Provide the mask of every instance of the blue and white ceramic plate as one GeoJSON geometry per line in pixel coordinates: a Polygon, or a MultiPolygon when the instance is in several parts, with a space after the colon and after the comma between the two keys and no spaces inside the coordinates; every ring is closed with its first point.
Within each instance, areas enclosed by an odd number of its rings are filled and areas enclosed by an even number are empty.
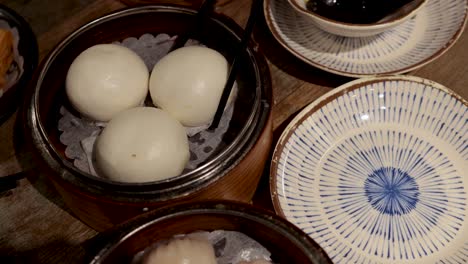
{"type": "Polygon", "coordinates": [[[327,253],[335,263],[468,263],[468,102],[441,85],[425,79],[407,76],[389,77],[360,79],[344,85],[326,94],[308,106],[291,122],[282,135],[276,147],[271,164],[271,187],[273,203],[277,212],[309,234],[327,253]]]}
{"type": "Polygon", "coordinates": [[[403,73],[413,70],[433,61],[447,51],[458,39],[462,33],[467,21],[467,12],[468,0],[428,0],[426,5],[420,10],[414,18],[398,26],[378,35],[359,38],[350,38],[334,35],[323,31],[312,24],[310,20],[294,10],[286,0],[264,0],[264,11],[267,24],[275,38],[291,53],[308,64],[326,71],[345,76],[358,77],[403,73]]]}

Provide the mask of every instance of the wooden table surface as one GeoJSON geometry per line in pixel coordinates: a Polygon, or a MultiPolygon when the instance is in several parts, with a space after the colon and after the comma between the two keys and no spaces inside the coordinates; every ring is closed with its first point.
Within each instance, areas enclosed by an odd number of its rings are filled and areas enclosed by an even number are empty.
{"type": "MultiPolygon", "coordinates": [[[[31,183],[27,179],[19,180],[17,188],[0,194],[0,263],[81,263],[85,256],[89,240],[96,236],[97,232],[83,224],[70,214],[60,198],[49,186],[40,182],[31,183]]],[[[272,77],[274,102],[273,111],[273,124],[275,139],[279,136],[287,123],[302,108],[323,94],[352,79],[339,76],[322,71],[307,65],[284,50],[272,36],[261,17],[257,24],[253,37],[268,60],[272,77]]],[[[32,0],[28,1],[2,0],[0,1],[14,9],[28,20],[36,34],[39,45],[41,60],[65,36],[81,25],[111,11],[126,7],[118,0],[32,0]]],[[[463,34],[457,43],[446,53],[435,61],[408,74],[431,79],[452,89],[466,99],[468,98],[468,34],[463,34]]],[[[13,143],[16,114],[0,125],[0,177],[28,170],[33,167],[29,155],[16,150],[13,143]]],[[[251,0],[219,0],[216,11],[228,15],[241,25],[245,25],[249,12],[251,0]]],[[[254,203],[271,209],[268,190],[268,166],[254,199],[254,203]]],[[[36,170],[29,173],[41,173],[36,170]]]]}

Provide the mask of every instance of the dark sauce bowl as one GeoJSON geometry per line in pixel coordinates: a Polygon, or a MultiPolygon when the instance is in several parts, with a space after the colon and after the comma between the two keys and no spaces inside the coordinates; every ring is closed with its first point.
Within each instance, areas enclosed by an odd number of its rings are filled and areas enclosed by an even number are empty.
{"type": "Polygon", "coordinates": [[[174,235],[187,234],[198,231],[228,230],[240,232],[257,241],[269,251],[273,262],[278,263],[325,264],[332,263],[323,249],[305,233],[292,224],[270,212],[245,204],[223,201],[211,201],[207,202],[183,204],[169,208],[164,208],[141,216],[119,227],[98,236],[93,244],[98,252],[91,261],[92,264],[119,263],[130,263],[137,253],[157,242],[171,239],[174,235]]]}
{"type": "MultiPolygon", "coordinates": [[[[342,13],[342,17],[339,19],[335,16],[340,16],[340,14],[334,14],[327,17],[323,14],[332,12],[330,7],[326,7],[323,13],[314,12],[307,7],[307,0],[287,0],[291,7],[297,12],[309,20],[314,25],[323,30],[333,34],[348,37],[365,37],[379,34],[397,26],[412,18],[423,8],[427,1],[428,0],[412,0],[413,2],[401,8],[395,8],[383,18],[379,20],[376,18],[383,16],[380,14],[370,13],[366,11],[342,9],[336,10],[342,13]],[[351,22],[349,17],[344,17],[351,14],[347,12],[361,12],[361,15],[366,15],[370,17],[359,19],[363,21],[374,21],[369,23],[357,22],[351,22]]],[[[345,2],[350,0],[341,0],[345,2]]],[[[378,10],[376,13],[382,11],[378,10]]]]}
{"type": "MultiPolygon", "coordinates": [[[[238,94],[234,106],[234,112],[228,129],[222,139],[222,144],[207,161],[196,169],[166,180],[144,183],[127,183],[117,182],[87,174],[74,167],[71,160],[65,156],[65,146],[59,140],[60,134],[57,123],[60,118],[59,108],[63,106],[72,111],[65,93],[65,80],[68,69],[74,58],[87,48],[96,44],[123,40],[129,37],[139,37],[146,33],[155,35],[161,33],[177,35],[187,32],[196,18],[196,10],[178,6],[152,5],[121,10],[97,19],[78,29],[60,43],[43,62],[31,85],[26,103],[24,114],[25,133],[40,168],[47,172],[67,205],[77,217],[90,226],[98,230],[103,230],[144,212],[164,206],[192,200],[224,199],[248,202],[253,196],[263,170],[271,145],[272,138],[271,119],[271,85],[268,67],[264,57],[253,49],[253,42],[241,57],[242,70],[237,74],[238,94]]],[[[203,44],[220,52],[231,62],[243,30],[231,19],[223,15],[213,14],[204,23],[199,39],[203,44]]]]}
{"type": "Polygon", "coordinates": [[[17,108],[24,97],[24,91],[28,83],[31,79],[34,71],[38,63],[38,47],[36,38],[29,24],[25,20],[25,19],[11,9],[1,4],[0,5],[0,20],[6,21],[11,28],[15,28],[18,30],[19,38],[18,49],[19,55],[23,57],[24,61],[22,74],[13,85],[13,86],[7,89],[0,98],[0,124],[4,122],[17,108]]]}

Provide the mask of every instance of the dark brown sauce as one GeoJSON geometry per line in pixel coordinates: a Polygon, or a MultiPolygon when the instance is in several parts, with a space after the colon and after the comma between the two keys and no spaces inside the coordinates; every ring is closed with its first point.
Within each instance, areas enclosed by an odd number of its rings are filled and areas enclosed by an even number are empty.
{"type": "Polygon", "coordinates": [[[321,16],[334,20],[349,23],[365,24],[374,23],[397,10],[397,9],[414,0],[306,0],[307,9],[321,16]]]}

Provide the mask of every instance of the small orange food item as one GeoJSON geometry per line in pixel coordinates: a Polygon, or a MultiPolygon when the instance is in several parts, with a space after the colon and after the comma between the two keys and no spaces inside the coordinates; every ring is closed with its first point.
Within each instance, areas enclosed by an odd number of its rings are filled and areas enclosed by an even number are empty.
{"type": "Polygon", "coordinates": [[[11,65],[13,61],[13,36],[11,32],[7,30],[3,29],[0,29],[0,89],[2,89],[6,82],[6,74],[11,65]]]}

